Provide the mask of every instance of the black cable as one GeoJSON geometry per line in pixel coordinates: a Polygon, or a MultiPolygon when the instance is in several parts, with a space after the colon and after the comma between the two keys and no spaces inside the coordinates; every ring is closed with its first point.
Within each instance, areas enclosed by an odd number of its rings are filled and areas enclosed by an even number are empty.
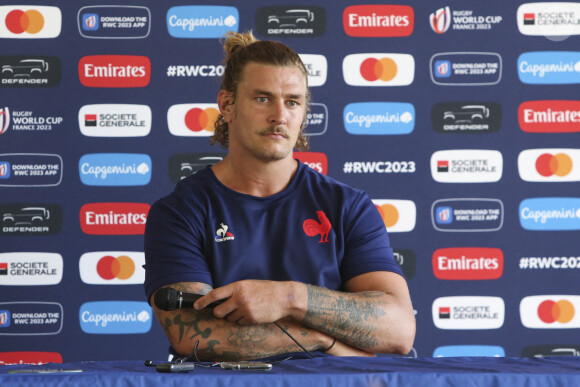
{"type": "Polygon", "coordinates": [[[286,329],[281,326],[278,322],[274,321],[273,323],[277,326],[289,337],[305,352],[310,356],[313,358],[316,358],[316,356],[314,355],[309,351],[294,338],[286,329]]]}

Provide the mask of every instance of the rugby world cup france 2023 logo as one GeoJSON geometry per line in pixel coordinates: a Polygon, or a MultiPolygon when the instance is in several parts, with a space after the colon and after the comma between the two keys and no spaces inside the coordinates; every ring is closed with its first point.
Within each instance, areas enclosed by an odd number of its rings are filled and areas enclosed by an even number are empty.
{"type": "Polygon", "coordinates": [[[0,135],[6,132],[10,123],[10,112],[8,107],[3,107],[5,108],[0,108],[0,135]]]}

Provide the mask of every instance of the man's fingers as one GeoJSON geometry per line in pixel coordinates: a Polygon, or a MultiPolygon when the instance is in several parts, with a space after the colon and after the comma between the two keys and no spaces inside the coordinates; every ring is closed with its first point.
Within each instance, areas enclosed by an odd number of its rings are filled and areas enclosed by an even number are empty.
{"type": "Polygon", "coordinates": [[[232,293],[232,289],[229,285],[221,288],[214,289],[199,299],[194,303],[194,308],[197,310],[203,309],[210,304],[216,301],[223,300],[231,297],[232,293]]]}

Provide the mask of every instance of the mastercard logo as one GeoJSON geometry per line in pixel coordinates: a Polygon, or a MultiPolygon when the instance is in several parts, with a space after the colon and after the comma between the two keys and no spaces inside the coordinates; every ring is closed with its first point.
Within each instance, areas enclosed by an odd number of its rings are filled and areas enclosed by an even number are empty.
{"type": "Polygon", "coordinates": [[[386,82],[390,81],[396,77],[397,73],[397,63],[393,59],[386,57],[380,59],[370,58],[364,60],[360,67],[361,76],[366,80],[371,81],[381,80],[386,82]]]}
{"type": "Polygon", "coordinates": [[[399,217],[399,212],[395,206],[390,204],[386,204],[382,205],[375,205],[384,222],[386,227],[390,228],[397,224],[399,217]]]}
{"type": "Polygon", "coordinates": [[[5,20],[6,26],[9,31],[15,34],[20,34],[26,32],[30,34],[35,34],[41,31],[44,26],[44,17],[39,11],[33,9],[26,11],[18,10],[14,10],[8,13],[5,20]]]}
{"type": "Polygon", "coordinates": [[[169,130],[171,134],[177,136],[200,137],[208,137],[214,135],[214,124],[220,114],[217,104],[197,103],[189,103],[187,104],[178,104],[170,107],[167,114],[167,121],[169,130]]]}
{"type": "Polygon", "coordinates": [[[416,207],[413,201],[407,200],[388,200],[374,199],[373,202],[381,217],[386,227],[389,232],[408,232],[414,229],[416,222],[416,207]]]}
{"type": "Polygon", "coordinates": [[[575,312],[576,308],[580,307],[580,295],[551,294],[553,295],[537,295],[525,297],[521,300],[519,309],[521,321],[526,328],[541,329],[561,329],[580,328],[580,320],[575,312]]]}
{"type": "Polygon", "coordinates": [[[79,262],[79,267],[81,278],[84,283],[98,285],[119,285],[140,284],[144,283],[145,273],[143,267],[145,260],[143,252],[129,251],[97,251],[83,254],[79,262]]]}
{"type": "Polygon", "coordinates": [[[208,108],[204,109],[198,108],[191,108],[185,115],[185,126],[190,130],[194,132],[199,132],[204,130],[210,132],[214,132],[214,125],[220,113],[218,109],[214,108],[208,108]]]}
{"type": "Polygon", "coordinates": [[[574,305],[569,301],[564,299],[556,302],[549,300],[543,301],[538,307],[537,312],[538,316],[542,322],[550,324],[556,322],[562,323],[566,323],[570,322],[573,318],[575,314],[575,310],[574,305]]]}
{"type": "Polygon", "coordinates": [[[408,54],[374,53],[369,54],[354,54],[346,56],[343,61],[343,75],[346,84],[354,86],[406,86],[413,82],[415,70],[415,62],[413,56],[408,54]]]}
{"type": "Polygon", "coordinates": [[[563,153],[559,153],[555,155],[548,153],[544,153],[537,158],[535,166],[538,173],[543,176],[548,177],[553,175],[560,176],[567,176],[571,172],[573,165],[572,159],[567,154],[563,153]]]}
{"type": "Polygon", "coordinates": [[[562,148],[544,148],[542,149],[530,149],[522,151],[518,157],[518,168],[520,176],[524,181],[537,182],[567,182],[580,181],[580,169],[573,166],[580,164],[580,149],[562,148]]]}
{"type": "Polygon", "coordinates": [[[97,264],[97,272],[101,278],[108,280],[115,279],[126,280],[132,277],[135,272],[135,264],[130,257],[123,255],[118,257],[110,256],[105,256],[100,259],[97,264]]]}
{"type": "Polygon", "coordinates": [[[33,8],[13,6],[0,6],[0,15],[2,22],[0,26],[0,38],[55,38],[60,34],[62,17],[60,11],[57,7],[43,6],[38,6],[33,8]]]}

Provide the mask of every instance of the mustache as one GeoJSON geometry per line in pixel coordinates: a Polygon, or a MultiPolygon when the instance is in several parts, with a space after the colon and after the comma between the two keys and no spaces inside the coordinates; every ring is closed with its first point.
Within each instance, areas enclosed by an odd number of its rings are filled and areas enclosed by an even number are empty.
{"type": "Polygon", "coordinates": [[[262,135],[266,134],[275,133],[282,134],[285,138],[289,138],[290,136],[287,130],[280,126],[276,126],[276,127],[267,128],[259,130],[258,134],[262,135]]]}

